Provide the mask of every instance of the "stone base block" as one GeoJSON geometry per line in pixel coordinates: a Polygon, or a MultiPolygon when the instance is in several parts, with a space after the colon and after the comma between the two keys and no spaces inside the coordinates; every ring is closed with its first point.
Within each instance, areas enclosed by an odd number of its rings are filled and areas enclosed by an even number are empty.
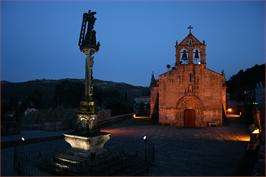
{"type": "Polygon", "coordinates": [[[92,153],[94,153],[98,151],[102,151],[100,150],[103,149],[104,144],[110,139],[111,135],[110,133],[102,132],[99,133],[95,135],[89,136],[72,135],[70,134],[64,134],[65,138],[65,141],[70,144],[72,148],[77,150],[77,152],[92,153]]]}

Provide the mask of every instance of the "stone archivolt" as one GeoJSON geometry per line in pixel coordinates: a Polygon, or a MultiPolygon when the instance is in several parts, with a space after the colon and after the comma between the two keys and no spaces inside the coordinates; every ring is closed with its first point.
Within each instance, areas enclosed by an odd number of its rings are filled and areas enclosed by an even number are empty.
{"type": "Polygon", "coordinates": [[[196,116],[196,118],[195,123],[197,127],[201,127],[204,126],[203,119],[204,119],[203,115],[203,111],[205,110],[203,102],[196,96],[192,95],[188,95],[190,96],[184,96],[177,101],[176,110],[176,119],[179,120],[180,120],[182,126],[184,126],[184,120],[183,118],[184,110],[188,109],[192,109],[195,110],[196,116]]]}

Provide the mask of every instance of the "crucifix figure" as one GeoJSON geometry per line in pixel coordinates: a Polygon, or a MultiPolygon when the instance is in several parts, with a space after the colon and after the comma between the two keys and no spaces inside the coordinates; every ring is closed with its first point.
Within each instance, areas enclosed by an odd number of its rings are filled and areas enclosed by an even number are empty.
{"type": "Polygon", "coordinates": [[[190,24],[189,27],[186,29],[189,29],[189,33],[191,33],[191,31],[193,28],[190,24]]]}

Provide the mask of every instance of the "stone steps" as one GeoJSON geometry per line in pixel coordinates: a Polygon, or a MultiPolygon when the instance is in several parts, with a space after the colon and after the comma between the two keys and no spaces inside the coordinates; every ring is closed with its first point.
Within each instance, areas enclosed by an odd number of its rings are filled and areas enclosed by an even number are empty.
{"type": "Polygon", "coordinates": [[[148,165],[143,159],[138,156],[130,155],[123,153],[106,151],[96,156],[95,160],[91,160],[90,157],[86,158],[71,154],[69,151],[63,154],[59,154],[55,156],[52,166],[52,170],[54,174],[59,175],[107,175],[105,176],[112,175],[141,175],[145,174],[148,170],[148,165]]]}

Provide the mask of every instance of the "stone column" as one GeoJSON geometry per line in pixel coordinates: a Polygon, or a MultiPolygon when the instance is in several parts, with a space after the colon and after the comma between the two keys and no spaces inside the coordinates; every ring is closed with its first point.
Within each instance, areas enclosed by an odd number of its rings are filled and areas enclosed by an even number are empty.
{"type": "Polygon", "coordinates": [[[193,50],[194,49],[190,48],[188,50],[188,64],[193,64],[193,50]]]}
{"type": "Polygon", "coordinates": [[[96,120],[97,118],[95,106],[93,99],[93,58],[94,60],[93,54],[95,54],[97,52],[93,49],[87,49],[89,50],[85,50],[84,53],[86,55],[85,66],[85,100],[80,102],[80,110],[78,114],[78,120],[81,124],[80,130],[82,130],[84,132],[92,133],[96,131],[95,126],[96,120]]]}
{"type": "Polygon", "coordinates": [[[91,101],[92,100],[93,90],[93,85],[92,81],[93,81],[92,75],[93,73],[93,65],[94,63],[93,58],[93,54],[96,52],[92,49],[89,50],[89,51],[85,53],[86,57],[85,68],[85,98],[87,101],[91,101]]]}
{"type": "Polygon", "coordinates": [[[89,57],[90,56],[86,55],[85,64],[85,101],[88,96],[88,63],[89,57]]]}
{"type": "Polygon", "coordinates": [[[93,57],[90,55],[86,55],[85,74],[85,97],[86,99],[91,98],[93,93],[92,94],[93,90],[92,80],[93,78],[92,79],[93,69],[93,62],[94,64],[93,57]]]}

